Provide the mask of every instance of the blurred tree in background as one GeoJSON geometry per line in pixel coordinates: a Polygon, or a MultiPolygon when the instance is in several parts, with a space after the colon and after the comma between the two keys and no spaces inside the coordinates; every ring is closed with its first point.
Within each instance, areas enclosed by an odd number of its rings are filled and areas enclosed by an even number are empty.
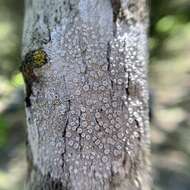
{"type": "Polygon", "coordinates": [[[182,28],[183,28],[189,23],[190,19],[190,4],[189,0],[167,0],[169,1],[161,0],[152,0],[151,3],[151,12],[150,16],[151,21],[150,30],[150,40],[151,56],[160,58],[159,57],[167,53],[166,51],[165,44],[167,43],[167,39],[177,32],[180,32],[182,28]]]}
{"type": "Polygon", "coordinates": [[[186,190],[190,189],[190,149],[188,144],[190,143],[190,95],[190,57],[189,53],[190,45],[190,0],[151,0],[151,7],[150,44],[150,64],[149,68],[150,78],[150,83],[155,92],[155,105],[154,109],[156,120],[151,128],[152,130],[152,159],[155,177],[155,184],[153,189],[158,190],[186,190]]]}
{"type": "Polygon", "coordinates": [[[21,38],[22,27],[23,13],[23,0],[16,0],[18,1],[10,0],[1,0],[0,3],[0,50],[1,48],[0,54],[0,58],[1,62],[0,67],[0,75],[2,75],[6,77],[10,77],[18,70],[18,66],[20,63],[21,38]]]}
{"type": "MultiPolygon", "coordinates": [[[[155,181],[154,190],[190,190],[190,150],[189,146],[190,142],[190,63],[190,5],[190,0],[152,0],[151,5],[150,46],[150,84],[154,90],[155,98],[155,103],[154,107],[155,117],[154,122],[151,127],[152,131],[153,173],[155,176],[155,181]]],[[[23,99],[23,82],[22,77],[18,70],[21,61],[20,56],[23,15],[24,6],[23,5],[23,0],[0,0],[0,96],[0,190],[21,190],[25,172],[24,141],[24,127],[25,125],[23,99]]]]}
{"type": "Polygon", "coordinates": [[[0,0],[0,82],[0,139],[0,148],[2,149],[6,143],[8,139],[9,133],[8,135],[8,130],[12,130],[10,128],[11,124],[9,119],[15,120],[7,117],[6,113],[10,114],[10,112],[17,111],[17,106],[19,107],[21,102],[17,102],[18,100],[20,101],[19,94],[12,93],[18,91],[17,88],[21,87],[23,84],[22,76],[19,73],[18,69],[20,62],[21,38],[22,29],[23,13],[23,0],[19,0],[15,2],[14,0],[0,0]]]}

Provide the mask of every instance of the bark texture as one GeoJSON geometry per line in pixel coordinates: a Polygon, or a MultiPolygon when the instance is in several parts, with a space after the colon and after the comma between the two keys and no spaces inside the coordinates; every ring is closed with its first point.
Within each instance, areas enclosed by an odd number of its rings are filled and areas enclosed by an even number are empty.
{"type": "Polygon", "coordinates": [[[28,159],[29,165],[26,189],[31,190],[150,190],[149,160],[148,98],[147,77],[147,61],[147,9],[145,0],[26,0],[26,8],[23,37],[23,62],[21,67],[26,83],[26,107],[28,139],[28,159]]]}

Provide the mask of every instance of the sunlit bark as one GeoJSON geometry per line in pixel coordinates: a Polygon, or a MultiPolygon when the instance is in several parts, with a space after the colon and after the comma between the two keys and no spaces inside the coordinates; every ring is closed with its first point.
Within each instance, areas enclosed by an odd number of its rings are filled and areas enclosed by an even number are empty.
{"type": "Polygon", "coordinates": [[[28,159],[29,165],[26,189],[33,190],[149,190],[150,181],[149,170],[149,144],[148,111],[147,101],[148,97],[147,78],[147,9],[145,0],[26,0],[26,8],[23,37],[23,61],[21,69],[25,78],[26,88],[26,106],[28,141],[28,159]]]}

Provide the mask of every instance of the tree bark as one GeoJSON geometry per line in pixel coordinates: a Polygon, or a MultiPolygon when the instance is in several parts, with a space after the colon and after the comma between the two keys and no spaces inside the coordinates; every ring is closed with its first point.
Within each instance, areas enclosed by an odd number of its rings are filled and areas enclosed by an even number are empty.
{"type": "Polygon", "coordinates": [[[149,159],[148,98],[147,77],[147,28],[148,24],[146,0],[26,0],[26,7],[23,36],[23,49],[22,53],[23,61],[21,68],[26,84],[26,108],[28,141],[27,146],[28,154],[28,175],[26,189],[31,190],[150,190],[149,159]]]}

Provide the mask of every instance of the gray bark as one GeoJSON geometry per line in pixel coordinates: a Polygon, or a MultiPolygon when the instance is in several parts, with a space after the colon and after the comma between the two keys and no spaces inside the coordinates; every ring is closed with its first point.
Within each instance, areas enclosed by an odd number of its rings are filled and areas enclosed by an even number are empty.
{"type": "Polygon", "coordinates": [[[149,139],[148,114],[147,61],[147,12],[145,0],[26,0],[26,9],[23,36],[23,49],[22,53],[23,61],[21,68],[26,82],[26,107],[28,142],[28,176],[26,189],[33,190],[144,190],[150,190],[149,159],[149,139]]]}

